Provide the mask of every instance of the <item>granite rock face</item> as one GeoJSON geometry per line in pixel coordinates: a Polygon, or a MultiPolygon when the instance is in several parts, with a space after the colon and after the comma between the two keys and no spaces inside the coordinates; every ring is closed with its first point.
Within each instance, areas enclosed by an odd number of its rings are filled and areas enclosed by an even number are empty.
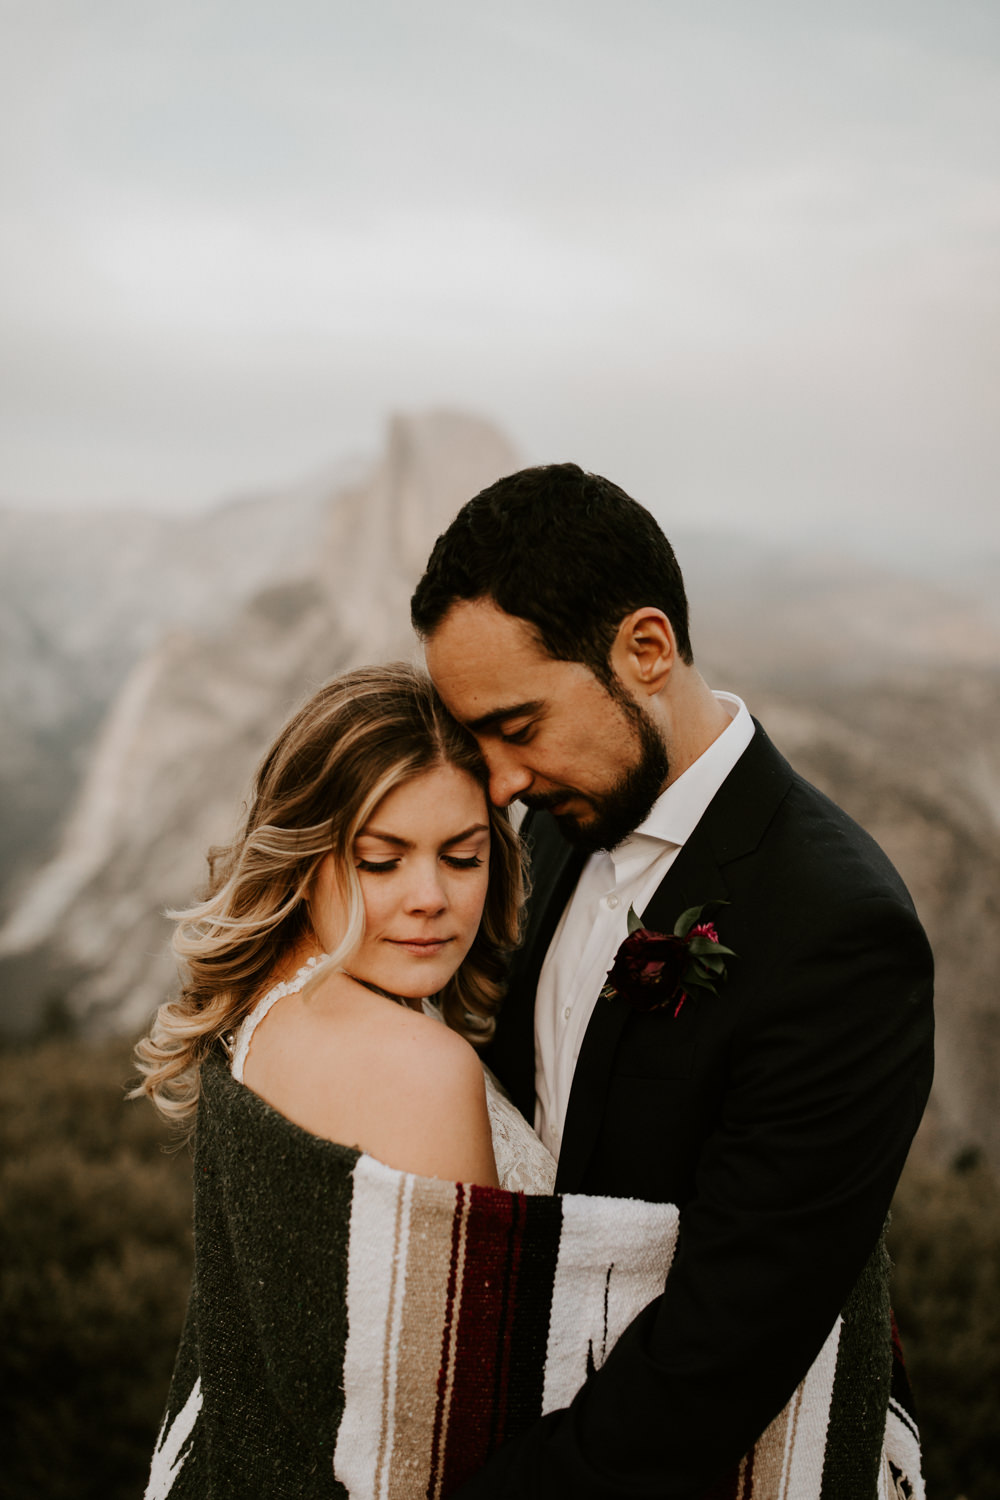
{"type": "Polygon", "coordinates": [[[976,747],[989,719],[995,748],[1000,684],[997,675],[967,671],[939,685],[935,695],[902,685],[881,685],[877,714],[872,711],[871,692],[828,688],[822,701],[791,700],[762,692],[754,698],[773,738],[795,767],[845,809],[878,840],[903,875],[931,941],[936,965],[936,1075],[931,1107],[923,1129],[923,1145],[939,1158],[951,1159],[970,1146],[978,1147],[1000,1169],[1000,1118],[995,1108],[1000,1060],[1000,810],[995,750],[991,769],[976,747]],[[955,759],[938,761],[938,722],[950,716],[955,759]]]}
{"type": "Polygon", "coordinates": [[[936,962],[937,1062],[932,1103],[921,1134],[921,1146],[943,1160],[977,1147],[1000,1169],[1000,1120],[995,1103],[1000,1071],[1000,625],[993,583],[984,569],[981,594],[955,591],[834,557],[748,556],[695,537],[685,546],[677,539],[695,607],[695,644],[707,678],[742,695],[791,763],[871,832],[902,873],[930,939],[936,962]]]}
{"type": "Polygon", "coordinates": [[[174,518],[119,512],[53,515],[0,510],[0,910],[8,910],[15,892],[46,857],[52,855],[105,717],[130,671],[175,627],[207,632],[221,628],[257,590],[297,575],[315,544],[329,503],[329,490],[314,485],[263,499],[233,502],[205,516],[174,518]]]}
{"type": "Polygon", "coordinates": [[[282,514],[234,512],[212,522],[222,535],[216,566],[241,549],[254,560],[223,601],[203,554],[198,578],[211,603],[186,611],[187,625],[174,624],[138,653],[107,711],[57,849],[15,903],[0,934],[0,982],[7,1033],[30,1032],[48,1012],[89,1031],[138,1030],[175,980],[164,909],[187,903],[203,881],[205,850],[228,836],[255,765],[284,718],[313,687],[351,664],[412,657],[416,650],[409,625],[409,596],[435,537],[467,497],[519,464],[514,452],[493,427],[474,418],[439,412],[391,421],[385,454],[370,470],[286,519],[296,536],[285,538],[282,514]],[[251,542],[243,532],[261,521],[265,535],[251,542]],[[272,548],[274,568],[255,566],[272,548]]]}

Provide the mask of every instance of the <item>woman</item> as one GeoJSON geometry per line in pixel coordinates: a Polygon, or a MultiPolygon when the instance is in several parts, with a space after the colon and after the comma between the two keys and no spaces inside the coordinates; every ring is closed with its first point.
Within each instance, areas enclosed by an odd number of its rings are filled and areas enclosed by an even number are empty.
{"type": "Polygon", "coordinates": [[[260,767],[243,827],[229,848],[212,851],[209,899],[177,916],[175,947],[188,973],[180,997],[162,1006],[150,1034],[136,1049],[143,1090],[174,1124],[190,1125],[197,1107],[200,1063],[220,1045],[231,1055],[234,1075],[288,1119],[318,1138],[359,1145],[379,1161],[402,1171],[490,1186],[550,1192],[555,1165],[519,1115],[485,1076],[473,1049],[491,1036],[508,953],[516,945],[522,888],[519,844],[505,813],[489,805],[484,767],[473,739],[446,714],[426,676],[402,666],[360,668],[326,684],[290,719],[260,767]],[[493,1137],[501,1150],[502,1179],[497,1177],[493,1137]]]}

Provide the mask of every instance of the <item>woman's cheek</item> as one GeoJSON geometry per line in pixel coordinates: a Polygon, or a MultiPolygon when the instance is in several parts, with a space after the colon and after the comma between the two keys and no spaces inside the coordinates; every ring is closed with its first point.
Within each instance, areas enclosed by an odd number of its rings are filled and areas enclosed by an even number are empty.
{"type": "Polygon", "coordinates": [[[382,875],[373,875],[367,872],[361,872],[361,887],[364,906],[367,935],[372,935],[372,930],[377,927],[391,905],[391,899],[387,899],[390,894],[387,888],[392,876],[382,875]]]}
{"type": "Polygon", "coordinates": [[[478,930],[485,906],[488,884],[488,871],[485,875],[481,876],[476,891],[472,894],[469,904],[469,924],[472,928],[473,937],[478,930]]]}

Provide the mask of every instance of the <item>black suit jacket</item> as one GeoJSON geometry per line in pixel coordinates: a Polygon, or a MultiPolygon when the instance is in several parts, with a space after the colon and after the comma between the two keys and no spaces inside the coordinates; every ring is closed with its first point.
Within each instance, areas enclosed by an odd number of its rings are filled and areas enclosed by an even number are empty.
{"type": "MultiPolygon", "coordinates": [[[[501,1450],[461,1496],[593,1497],[659,1496],[691,1500],[734,1465],[783,1406],[822,1345],[880,1235],[893,1191],[929,1092],[932,1073],[932,958],[900,876],[872,839],[787,764],[757,725],[755,735],[642,915],[646,926],[669,933],[682,910],[710,901],[727,902],[712,913],[722,941],[736,953],[716,997],[694,993],[675,1018],[669,1010],[640,1015],[622,1001],[598,1000],[577,1063],[563,1136],[557,1190],[675,1201],[681,1208],[680,1246],[663,1296],[637,1319],[567,1411],[553,1413],[501,1450]]],[[[529,1120],[534,1110],[533,997],[544,954],[584,862],[542,814],[527,826],[533,883],[528,927],[489,1060],[529,1120]]]]}

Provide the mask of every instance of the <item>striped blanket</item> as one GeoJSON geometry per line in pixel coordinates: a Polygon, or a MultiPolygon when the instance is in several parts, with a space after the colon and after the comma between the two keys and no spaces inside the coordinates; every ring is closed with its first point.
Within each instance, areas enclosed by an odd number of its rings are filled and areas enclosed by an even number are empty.
{"type": "MultiPolygon", "coordinates": [[[[501,1444],[543,1413],[566,1405],[633,1317],[661,1291],[674,1252],[679,1218],[674,1206],[577,1196],[533,1197],[415,1177],[386,1167],[364,1154],[308,1136],[230,1078],[223,1063],[212,1061],[204,1069],[195,1163],[196,1269],[190,1307],[146,1496],[151,1500],[274,1500],[349,1495],[354,1500],[443,1500],[501,1444]]],[[[711,1500],[877,1500],[923,1496],[918,1442],[900,1362],[894,1362],[884,1318],[886,1262],[880,1247],[798,1391],[736,1470],[711,1488],[711,1500]]]]}

